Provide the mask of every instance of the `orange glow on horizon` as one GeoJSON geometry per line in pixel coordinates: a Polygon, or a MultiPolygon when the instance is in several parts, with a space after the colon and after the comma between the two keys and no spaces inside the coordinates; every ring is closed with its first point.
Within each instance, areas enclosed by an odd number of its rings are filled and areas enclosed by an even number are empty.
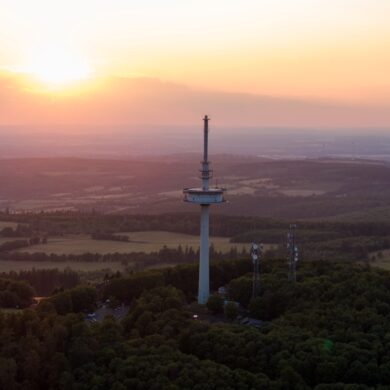
{"type": "MultiPolygon", "coordinates": [[[[142,100],[150,109],[154,105],[159,114],[166,99],[176,99],[181,103],[186,89],[193,91],[190,101],[201,94],[208,97],[207,105],[221,108],[220,114],[228,117],[234,103],[224,106],[225,101],[235,95],[239,104],[239,95],[253,95],[254,101],[262,96],[277,99],[303,100],[307,103],[352,106],[367,105],[380,111],[390,106],[390,0],[345,0],[341,2],[325,0],[246,0],[242,2],[223,0],[185,2],[181,0],[133,2],[125,0],[67,0],[49,1],[0,0],[0,38],[0,70],[8,69],[13,72],[10,78],[19,80],[17,90],[0,89],[5,115],[23,118],[22,107],[49,105],[49,100],[69,100],[74,99],[72,107],[76,107],[79,99],[87,106],[99,101],[98,109],[90,111],[90,115],[97,115],[96,111],[107,109],[116,121],[132,120],[126,113],[128,104],[145,117],[151,117],[140,105],[142,100]],[[22,105],[26,98],[30,106],[22,105]]],[[[317,120],[310,119],[310,123],[328,123],[329,117],[319,115],[317,120]]],[[[42,111],[41,116],[53,120],[55,110],[50,105],[51,113],[42,111]]],[[[377,117],[372,113],[362,119],[362,123],[370,123],[377,117]]],[[[254,108],[251,123],[256,123],[258,117],[254,108]]],[[[352,124],[356,120],[355,115],[348,113],[352,124]]],[[[186,110],[188,115],[198,107],[186,110]]],[[[341,122],[348,123],[347,116],[341,122]]]]}

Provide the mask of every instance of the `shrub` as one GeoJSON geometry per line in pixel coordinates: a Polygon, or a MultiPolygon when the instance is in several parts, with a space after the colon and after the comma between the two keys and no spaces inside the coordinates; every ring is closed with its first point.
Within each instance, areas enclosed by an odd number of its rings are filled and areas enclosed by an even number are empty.
{"type": "Polygon", "coordinates": [[[233,320],[237,317],[238,313],[238,304],[235,302],[230,302],[232,301],[228,302],[227,302],[224,307],[224,313],[227,319],[228,318],[229,320],[233,320]]]}
{"type": "Polygon", "coordinates": [[[217,295],[211,295],[208,300],[207,302],[207,306],[208,310],[215,314],[223,312],[223,306],[224,302],[221,296],[217,295]]]}

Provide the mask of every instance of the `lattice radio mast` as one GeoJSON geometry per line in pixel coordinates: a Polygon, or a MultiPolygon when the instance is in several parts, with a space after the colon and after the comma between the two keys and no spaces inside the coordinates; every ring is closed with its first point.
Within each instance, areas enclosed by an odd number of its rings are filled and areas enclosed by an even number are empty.
{"type": "Polygon", "coordinates": [[[289,231],[287,235],[287,239],[288,261],[288,280],[294,282],[296,281],[296,265],[299,259],[299,255],[298,248],[296,244],[295,236],[295,232],[297,225],[293,224],[289,226],[289,231]]]}
{"type": "Polygon", "coordinates": [[[252,243],[251,250],[250,252],[253,264],[253,279],[252,296],[253,298],[257,297],[260,293],[260,261],[263,249],[263,245],[261,244],[259,245],[255,243],[252,243]]]}

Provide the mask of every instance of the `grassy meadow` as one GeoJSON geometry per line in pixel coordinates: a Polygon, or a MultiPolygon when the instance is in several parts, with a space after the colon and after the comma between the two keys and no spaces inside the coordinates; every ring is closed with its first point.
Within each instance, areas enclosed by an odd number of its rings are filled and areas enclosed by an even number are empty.
{"type": "Polygon", "coordinates": [[[26,240],[30,238],[26,237],[0,237],[0,245],[6,242],[12,241],[15,240],[26,240]]]}
{"type": "MultiPolygon", "coordinates": [[[[160,250],[164,245],[170,248],[177,248],[180,244],[184,249],[186,246],[191,247],[195,250],[199,247],[199,237],[195,235],[191,235],[159,231],[144,231],[142,232],[121,233],[121,235],[127,235],[130,241],[126,242],[103,240],[95,240],[86,235],[72,235],[49,238],[47,244],[32,245],[31,247],[19,249],[20,252],[27,252],[31,253],[42,252],[49,254],[82,254],[87,252],[104,254],[111,253],[121,253],[140,252],[149,253],[160,250]]],[[[223,237],[212,237],[210,241],[217,251],[228,252],[233,246],[240,250],[244,246],[241,244],[233,244],[229,242],[229,238],[223,237]]]]}
{"type": "Polygon", "coordinates": [[[1,230],[8,227],[15,228],[17,227],[17,223],[13,222],[5,221],[0,221],[0,230],[1,230]]]}

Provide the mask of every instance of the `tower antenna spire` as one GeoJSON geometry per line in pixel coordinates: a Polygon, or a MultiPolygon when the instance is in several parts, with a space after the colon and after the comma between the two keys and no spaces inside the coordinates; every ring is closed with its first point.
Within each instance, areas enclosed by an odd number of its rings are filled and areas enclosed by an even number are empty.
{"type": "Polygon", "coordinates": [[[209,118],[206,114],[203,120],[204,120],[204,152],[203,157],[201,175],[202,173],[202,182],[203,190],[207,191],[209,188],[209,179],[212,177],[209,165],[208,156],[208,147],[209,125],[209,118]]]}
{"type": "Polygon", "coordinates": [[[205,115],[204,119],[204,156],[203,161],[207,163],[208,161],[208,143],[209,125],[209,119],[208,115],[205,115]]]}

